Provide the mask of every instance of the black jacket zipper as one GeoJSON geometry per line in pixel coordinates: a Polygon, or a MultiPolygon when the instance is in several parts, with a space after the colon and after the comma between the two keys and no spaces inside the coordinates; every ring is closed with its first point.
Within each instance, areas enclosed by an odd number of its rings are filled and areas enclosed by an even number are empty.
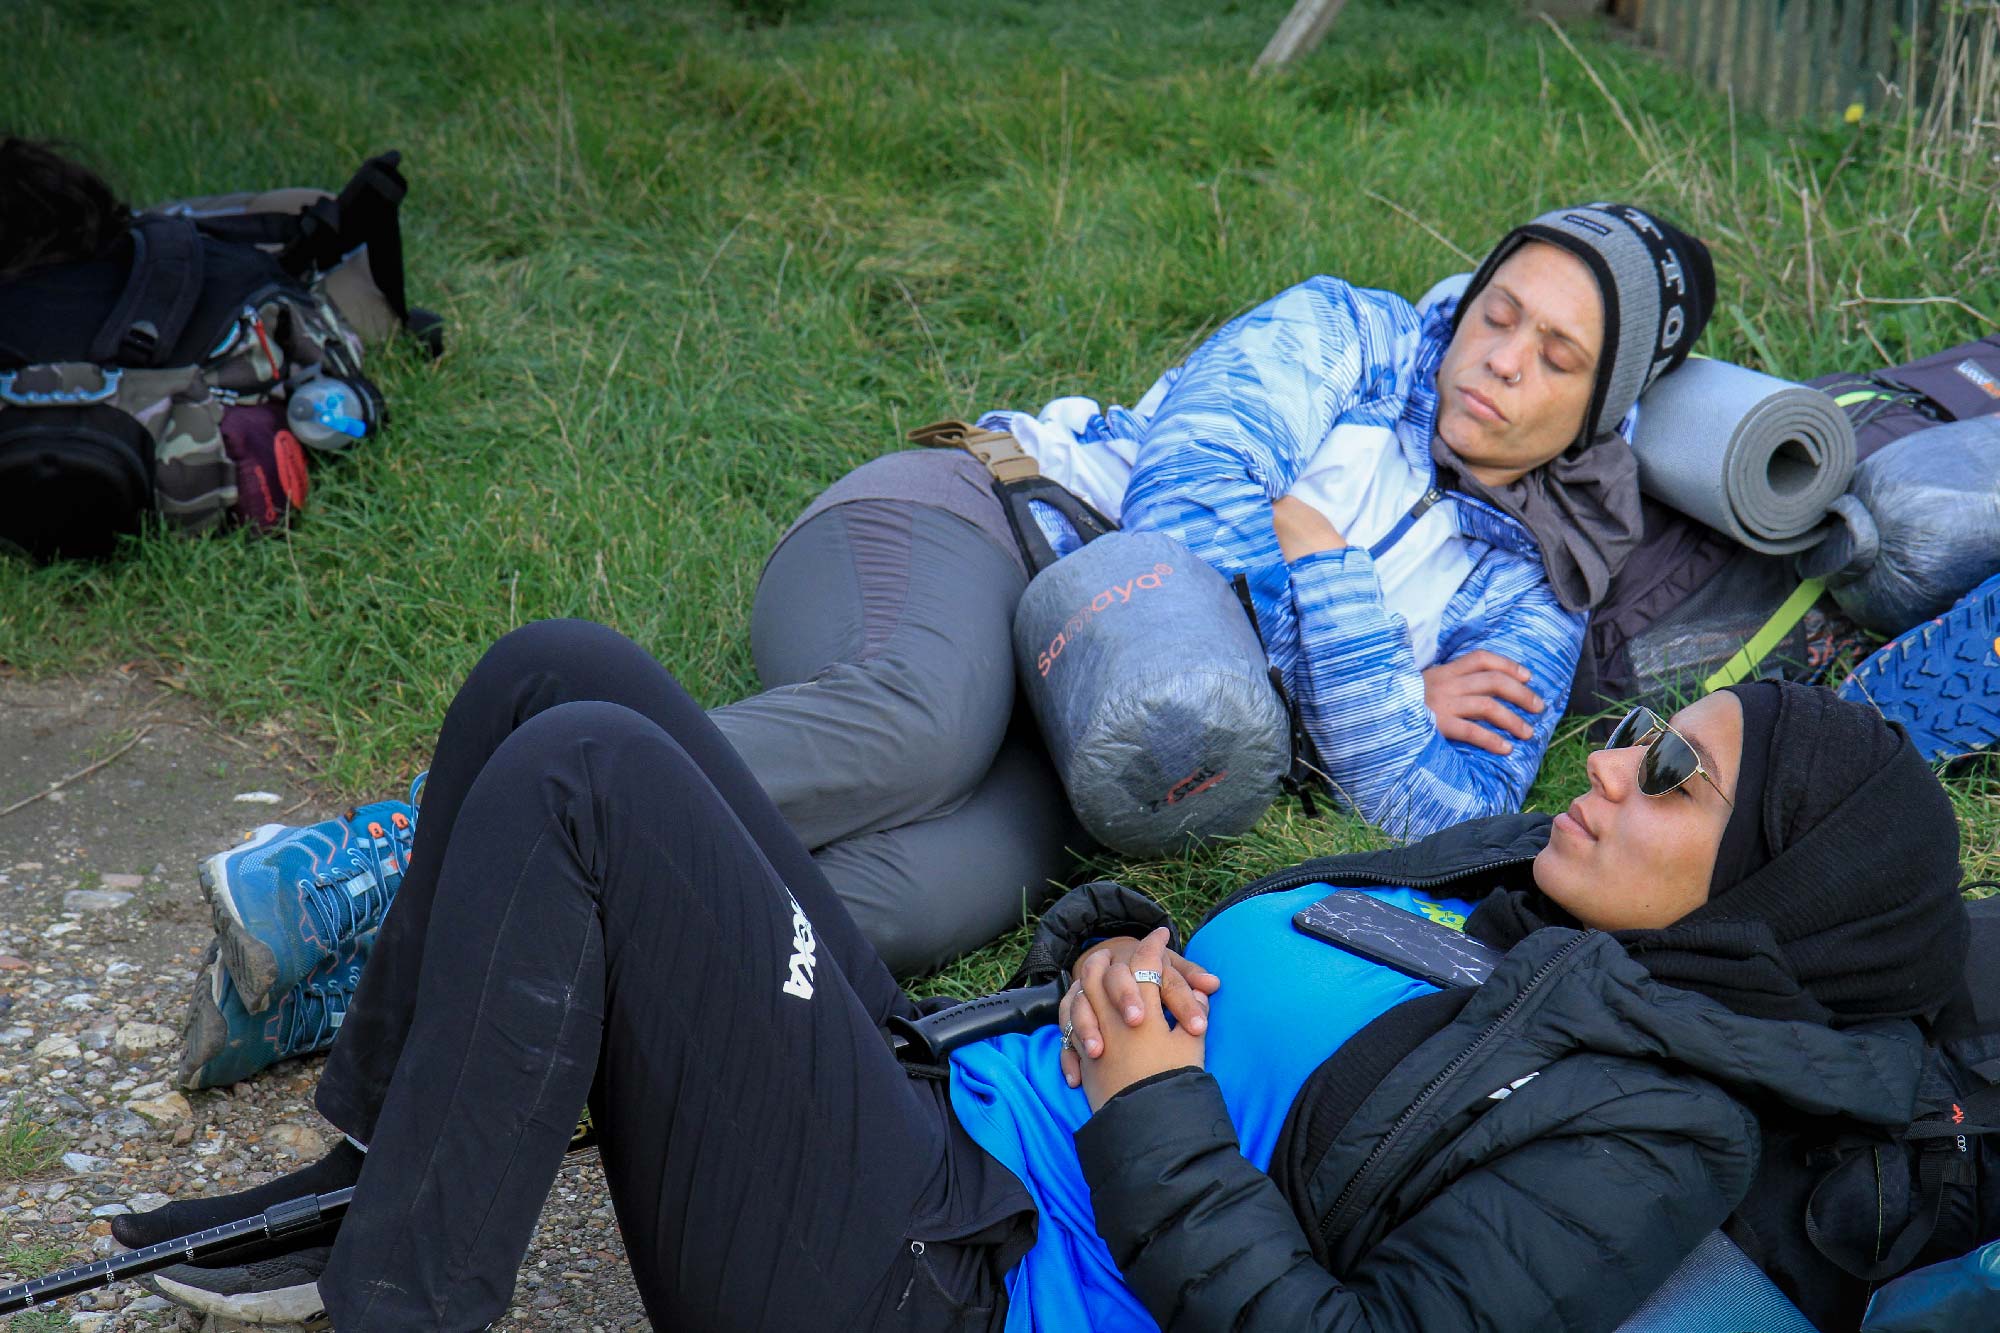
{"type": "Polygon", "coordinates": [[[1414,1120],[1429,1100],[1437,1095],[1464,1064],[1486,1044],[1566,958],[1590,938],[1592,931],[1577,934],[1539,967],[1517,995],[1471,1043],[1453,1058],[1397,1118],[1350,1180],[1322,1220],[1319,1228],[1323,1251],[1331,1253],[1336,1235],[1343,1232],[1352,1219],[1350,1214],[1357,1211],[1360,1188],[1373,1168],[1384,1158],[1400,1133],[1414,1120]]]}

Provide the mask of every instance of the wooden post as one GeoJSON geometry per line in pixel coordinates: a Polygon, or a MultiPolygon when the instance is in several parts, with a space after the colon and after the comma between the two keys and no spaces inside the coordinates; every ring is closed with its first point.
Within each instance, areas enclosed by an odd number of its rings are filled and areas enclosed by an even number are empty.
{"type": "Polygon", "coordinates": [[[1297,0],[1293,8],[1255,62],[1253,70],[1283,65],[1307,53],[1321,41],[1343,8],[1346,0],[1297,0]]]}

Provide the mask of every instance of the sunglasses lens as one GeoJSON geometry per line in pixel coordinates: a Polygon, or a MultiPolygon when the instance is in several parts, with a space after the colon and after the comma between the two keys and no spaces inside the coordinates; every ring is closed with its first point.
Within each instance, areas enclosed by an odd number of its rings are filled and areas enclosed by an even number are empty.
{"type": "Polygon", "coordinates": [[[1645,750],[1638,771],[1638,785],[1642,793],[1651,796],[1664,795],[1688,781],[1699,767],[1699,760],[1689,744],[1675,732],[1663,730],[1645,750]]]}
{"type": "Polygon", "coordinates": [[[1639,739],[1658,726],[1658,718],[1649,708],[1639,707],[1627,714],[1617,725],[1604,744],[1604,749],[1622,749],[1637,743],[1639,739]]]}

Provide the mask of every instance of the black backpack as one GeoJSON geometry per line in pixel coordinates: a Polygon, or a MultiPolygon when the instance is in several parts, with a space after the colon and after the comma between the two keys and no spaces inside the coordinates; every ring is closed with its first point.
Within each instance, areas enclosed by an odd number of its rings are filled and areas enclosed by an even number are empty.
{"type": "Polygon", "coordinates": [[[1911,1269],[1957,1257],[2000,1236],[2000,966],[2000,895],[1969,903],[1971,942],[1965,992],[1933,1023],[1915,1121],[1899,1134],[1870,1134],[1809,1121],[1786,1124],[1767,1116],[1763,1166],[1750,1195],[1723,1228],[1822,1329],[1855,1328],[1875,1286],[1911,1269]]]}
{"type": "Polygon", "coordinates": [[[287,497],[302,496],[304,461],[294,441],[284,457],[273,453],[288,393],[308,378],[331,375],[354,390],[368,425],[381,424],[381,397],[360,370],[364,345],[407,327],[440,351],[440,321],[406,305],[397,206],[408,188],[390,152],[367,162],[338,196],[311,189],[184,200],[139,215],[121,245],[105,257],[36,268],[0,283],[0,542],[38,558],[104,555],[153,513],[181,532],[206,532],[237,514],[264,523],[277,522],[287,497]]]}

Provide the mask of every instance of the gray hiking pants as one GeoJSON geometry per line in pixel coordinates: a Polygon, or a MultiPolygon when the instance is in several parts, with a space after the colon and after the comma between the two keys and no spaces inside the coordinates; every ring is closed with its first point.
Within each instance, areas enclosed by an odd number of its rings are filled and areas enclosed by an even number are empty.
{"type": "Polygon", "coordinates": [[[1001,508],[977,464],[962,454],[936,451],[914,467],[951,486],[949,508],[913,499],[911,455],[892,456],[851,473],[785,537],[762,573],[753,608],[751,647],[763,693],[712,711],[712,718],[803,841],[866,937],[898,976],[919,972],[992,941],[1044,904],[1090,844],[1075,821],[1026,705],[1017,707],[1010,624],[1026,580],[1001,508]]]}

